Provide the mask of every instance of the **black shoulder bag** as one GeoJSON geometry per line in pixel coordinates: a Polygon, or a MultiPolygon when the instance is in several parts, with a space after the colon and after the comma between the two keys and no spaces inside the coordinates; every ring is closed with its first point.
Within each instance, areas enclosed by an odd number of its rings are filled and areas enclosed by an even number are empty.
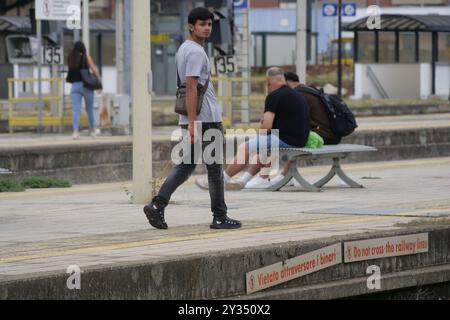
{"type": "Polygon", "coordinates": [[[94,75],[91,73],[87,65],[87,59],[85,55],[83,55],[81,60],[81,67],[80,71],[82,80],[84,87],[90,90],[98,90],[102,89],[102,84],[100,80],[94,75]]]}

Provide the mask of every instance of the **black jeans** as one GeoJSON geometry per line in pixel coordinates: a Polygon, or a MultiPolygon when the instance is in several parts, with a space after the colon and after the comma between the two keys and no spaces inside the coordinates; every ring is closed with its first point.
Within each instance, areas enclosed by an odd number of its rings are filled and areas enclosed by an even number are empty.
{"type": "MultiPolygon", "coordinates": [[[[223,164],[212,163],[214,164],[206,164],[208,175],[208,180],[211,203],[211,210],[215,217],[222,218],[226,216],[227,212],[227,207],[225,203],[224,197],[223,164]]],[[[162,186],[159,192],[158,197],[162,198],[167,205],[174,191],[187,180],[195,170],[196,166],[194,159],[194,148],[192,144],[191,151],[191,159],[190,163],[182,163],[175,166],[171,171],[162,186]]],[[[218,129],[223,137],[223,130],[222,123],[202,123],[202,137],[207,129],[218,129]]],[[[209,142],[202,141],[202,151],[209,145],[215,141],[209,142]]],[[[220,148],[221,154],[223,154],[223,144],[221,143],[215,148],[220,148]]],[[[181,128],[187,130],[187,125],[182,125],[181,128]]]]}

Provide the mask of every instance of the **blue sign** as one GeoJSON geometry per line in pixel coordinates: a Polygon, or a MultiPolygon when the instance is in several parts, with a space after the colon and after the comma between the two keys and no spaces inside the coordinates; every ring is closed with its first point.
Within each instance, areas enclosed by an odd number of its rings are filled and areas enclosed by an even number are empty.
{"type": "Polygon", "coordinates": [[[342,10],[343,16],[356,16],[356,4],[354,3],[345,3],[347,4],[343,4],[342,10]]]}
{"type": "Polygon", "coordinates": [[[331,3],[327,3],[323,4],[323,15],[324,17],[328,17],[337,16],[337,4],[331,3]]]}
{"type": "Polygon", "coordinates": [[[248,1],[246,0],[233,0],[233,5],[235,9],[247,9],[248,7],[248,1]]]}

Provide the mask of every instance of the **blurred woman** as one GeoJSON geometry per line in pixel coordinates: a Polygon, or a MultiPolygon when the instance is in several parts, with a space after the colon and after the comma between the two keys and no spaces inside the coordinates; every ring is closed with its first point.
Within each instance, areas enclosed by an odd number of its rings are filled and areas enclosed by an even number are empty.
{"type": "Polygon", "coordinates": [[[84,96],[86,111],[88,115],[89,123],[90,135],[95,138],[96,136],[95,122],[93,106],[94,102],[94,91],[84,87],[81,74],[81,69],[90,69],[95,76],[101,81],[100,75],[91,57],[87,53],[84,43],[79,41],[75,43],[73,48],[68,57],[68,64],[69,70],[66,81],[72,83],[71,94],[73,109],[73,116],[72,120],[73,132],[73,139],[79,139],[79,125],[82,99],[84,96]]]}

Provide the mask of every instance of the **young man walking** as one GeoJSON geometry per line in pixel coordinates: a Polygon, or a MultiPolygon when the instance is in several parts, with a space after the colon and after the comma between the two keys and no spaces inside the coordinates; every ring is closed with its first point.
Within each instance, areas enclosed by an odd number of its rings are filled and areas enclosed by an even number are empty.
{"type": "MultiPolygon", "coordinates": [[[[180,115],[179,123],[183,130],[187,130],[191,144],[191,161],[183,162],[172,169],[157,195],[150,204],[144,207],[144,212],[152,226],[159,229],[168,229],[164,214],[164,210],[176,189],[187,180],[194,171],[196,166],[194,156],[194,142],[197,134],[203,135],[208,129],[219,130],[223,137],[222,110],[216,100],[214,89],[210,80],[210,66],[209,59],[203,47],[206,39],[211,35],[214,16],[207,8],[195,8],[188,15],[188,26],[191,37],[183,43],[178,50],[176,57],[177,75],[181,83],[186,83],[186,102],[187,116],[180,115]],[[197,115],[198,94],[197,87],[199,83],[203,86],[207,85],[200,113],[197,115]],[[200,122],[202,128],[201,132],[196,133],[195,126],[200,122]]],[[[241,227],[241,222],[228,217],[224,196],[223,168],[221,163],[214,162],[206,165],[208,173],[209,190],[211,201],[211,210],[213,214],[213,220],[209,228],[216,229],[236,229],[241,227]]],[[[210,144],[202,141],[202,151],[210,144]]],[[[224,148],[221,142],[215,149],[224,148]]],[[[211,143],[218,143],[216,140],[211,143]]]]}

